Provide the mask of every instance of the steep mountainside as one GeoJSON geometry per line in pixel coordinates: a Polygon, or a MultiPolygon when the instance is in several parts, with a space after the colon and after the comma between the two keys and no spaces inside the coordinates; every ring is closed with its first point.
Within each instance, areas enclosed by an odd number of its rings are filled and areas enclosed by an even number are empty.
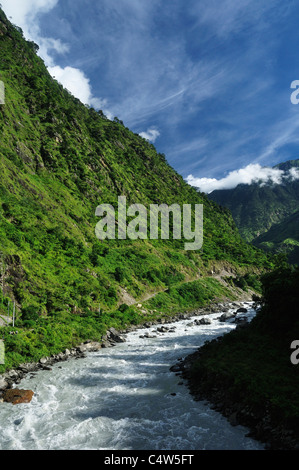
{"type": "MultiPolygon", "coordinates": [[[[298,226],[296,227],[296,218],[294,218],[292,223],[288,221],[290,216],[299,210],[299,179],[285,178],[282,184],[267,184],[261,185],[257,183],[249,185],[242,184],[231,190],[218,190],[213,192],[209,195],[209,199],[230,210],[242,236],[246,240],[265,248],[266,246],[262,241],[273,242],[271,246],[274,250],[280,251],[284,244],[284,240],[291,239],[288,245],[293,244],[294,247],[299,242],[299,238],[294,234],[298,233],[298,226]],[[277,230],[273,227],[275,224],[284,224],[283,230],[285,238],[277,243],[271,236],[281,230],[277,225],[277,230]],[[287,233],[286,229],[289,227],[293,233],[287,233]],[[262,238],[262,234],[266,234],[266,238],[262,238]],[[268,232],[272,226],[273,231],[268,232]]],[[[274,167],[286,172],[299,167],[299,159],[285,162],[274,167]]],[[[270,243],[266,248],[270,249],[270,243]]],[[[290,259],[294,259],[292,254],[290,259]]]]}
{"type": "Polygon", "coordinates": [[[99,307],[110,310],[122,302],[124,295],[139,299],[145,292],[161,290],[181,281],[196,278],[208,270],[211,261],[226,260],[236,266],[261,267],[267,263],[264,254],[242,240],[229,213],[189,186],[168,164],[164,155],[157,153],[155,147],[128,129],[116,118],[111,122],[102,113],[82,104],[50,76],[43,62],[36,54],[37,45],[24,40],[21,30],[10,23],[0,9],[0,79],[5,85],[5,104],[0,106],[0,245],[1,282],[3,295],[15,299],[21,311],[37,311],[39,315],[46,315],[65,310],[78,313],[89,311],[97,312],[99,307]],[[99,220],[95,215],[96,206],[103,203],[117,205],[117,196],[126,196],[128,204],[141,203],[148,207],[150,203],[204,204],[204,241],[202,251],[184,251],[184,240],[114,240],[98,241],[95,236],[95,226],[99,220]]]}

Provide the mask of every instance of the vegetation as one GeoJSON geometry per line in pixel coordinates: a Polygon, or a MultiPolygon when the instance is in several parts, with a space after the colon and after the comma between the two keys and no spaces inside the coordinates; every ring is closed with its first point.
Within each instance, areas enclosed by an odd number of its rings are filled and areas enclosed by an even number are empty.
{"type": "Polygon", "coordinates": [[[39,317],[37,308],[28,308],[22,311],[22,317],[18,319],[15,327],[0,327],[0,335],[5,341],[5,364],[0,366],[0,373],[16,367],[25,362],[36,362],[43,357],[47,357],[78,345],[81,342],[88,340],[101,342],[101,338],[109,328],[113,327],[119,330],[125,329],[131,325],[142,326],[148,322],[162,318],[171,320],[176,314],[189,311],[207,305],[212,301],[225,298],[233,300],[237,297],[230,289],[226,288],[217,280],[210,278],[206,278],[173,287],[164,292],[159,293],[149,300],[139,304],[130,306],[122,303],[115,311],[104,311],[96,313],[88,310],[83,314],[77,315],[65,312],[49,317],[39,317]]]}
{"type": "Polygon", "coordinates": [[[291,343],[299,338],[299,318],[298,313],[299,295],[298,291],[299,279],[299,268],[291,268],[285,264],[262,277],[262,307],[258,314],[246,328],[239,328],[213,342],[206,344],[201,350],[200,358],[194,363],[192,373],[192,380],[209,394],[210,389],[215,386],[224,391],[226,399],[246,407],[263,416],[266,409],[269,413],[274,424],[290,429],[298,434],[299,424],[299,401],[298,392],[299,382],[298,367],[291,362],[290,357],[292,352],[291,343]]]}
{"type": "Polygon", "coordinates": [[[255,245],[267,251],[273,251],[277,253],[286,253],[291,264],[295,264],[299,265],[299,211],[296,211],[295,213],[284,219],[281,223],[273,225],[267,232],[254,240],[255,245]]]}
{"type": "MultiPolygon", "coordinates": [[[[182,283],[208,275],[211,263],[225,261],[237,272],[257,273],[273,266],[271,258],[247,243],[241,238],[229,211],[220,207],[188,185],[168,164],[164,155],[158,153],[153,145],[131,131],[117,118],[110,122],[102,112],[84,105],[50,76],[43,62],[36,54],[37,45],[23,38],[21,30],[10,23],[0,8],[0,79],[5,85],[5,104],[0,106],[0,249],[1,253],[0,285],[1,289],[0,314],[5,315],[8,300],[16,302],[18,335],[6,336],[8,356],[14,349],[14,356],[8,366],[68,346],[83,339],[100,337],[107,326],[122,325],[140,320],[133,307],[125,311],[118,310],[128,296],[137,302],[150,292],[159,292],[168,289],[171,294],[180,295],[176,301],[166,301],[182,308],[196,304],[196,294],[182,294],[182,283]],[[128,204],[141,203],[147,207],[151,204],[204,204],[204,247],[198,251],[184,251],[184,240],[97,240],[94,230],[99,219],[94,215],[97,206],[104,203],[117,207],[118,196],[126,196],[128,204]]],[[[201,303],[213,297],[212,282],[207,280],[201,303]]],[[[216,296],[219,287],[214,285],[216,296]]]]}

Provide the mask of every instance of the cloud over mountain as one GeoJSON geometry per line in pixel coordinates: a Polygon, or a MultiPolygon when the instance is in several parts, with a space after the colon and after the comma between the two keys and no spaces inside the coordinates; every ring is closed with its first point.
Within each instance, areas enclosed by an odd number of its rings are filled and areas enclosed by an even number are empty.
{"type": "Polygon", "coordinates": [[[261,185],[269,183],[278,184],[282,184],[287,179],[292,181],[299,179],[299,168],[291,168],[288,172],[277,168],[263,167],[259,164],[249,164],[244,168],[232,171],[226,176],[220,179],[210,178],[198,178],[190,175],[185,179],[190,185],[198,188],[205,193],[210,193],[215,190],[228,189],[232,189],[241,184],[247,184],[258,183],[261,185]]]}

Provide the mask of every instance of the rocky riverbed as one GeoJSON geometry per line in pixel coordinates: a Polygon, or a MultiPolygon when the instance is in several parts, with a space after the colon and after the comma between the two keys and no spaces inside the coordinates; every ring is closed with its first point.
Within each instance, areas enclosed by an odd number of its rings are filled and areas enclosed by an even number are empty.
{"type": "MultiPolygon", "coordinates": [[[[196,350],[200,346],[236,328],[235,321],[241,313],[226,321],[219,320],[227,305],[218,308],[211,306],[213,312],[201,311],[187,315],[177,316],[177,322],[170,318],[156,322],[146,322],[146,326],[118,332],[124,342],[113,344],[110,331],[106,338],[107,344],[95,345],[87,342],[76,352],[76,356],[67,355],[68,360],[59,363],[39,362],[38,371],[28,372],[17,386],[22,389],[34,391],[34,396],[29,404],[13,406],[9,403],[0,404],[0,449],[5,450],[75,450],[85,449],[146,450],[155,449],[174,450],[256,450],[265,448],[262,444],[246,436],[248,429],[238,426],[233,426],[219,413],[203,402],[195,402],[183,382],[170,367],[196,350]],[[91,353],[83,349],[101,346],[99,350],[91,353]],[[211,320],[206,324],[201,324],[202,320],[211,320]],[[151,339],[148,335],[157,337],[151,339]]],[[[248,313],[249,318],[255,316],[250,303],[248,313]]],[[[17,401],[20,393],[14,388],[16,395],[17,401]]],[[[231,309],[235,311],[239,308],[234,305],[231,309]]]]}
{"type": "MultiPolygon", "coordinates": [[[[118,344],[126,341],[126,334],[141,328],[157,328],[150,334],[145,334],[144,338],[155,337],[155,331],[162,333],[171,330],[173,324],[178,321],[187,319],[196,316],[201,317],[193,322],[204,325],[210,324],[209,314],[216,313],[221,313],[219,321],[224,322],[230,319],[243,309],[244,312],[243,302],[237,302],[216,303],[212,304],[207,307],[186,313],[177,314],[170,318],[161,318],[157,320],[148,321],[141,325],[135,326],[131,326],[124,330],[118,331],[114,328],[110,328],[102,338],[100,342],[87,341],[71,349],[67,349],[61,353],[42,358],[38,362],[26,363],[22,364],[17,368],[6,372],[0,376],[0,401],[9,401],[13,394],[6,393],[20,383],[24,377],[28,374],[32,376],[40,370],[51,371],[51,366],[59,362],[77,359],[84,358],[88,352],[95,352],[101,349],[114,347],[118,344]],[[230,311],[233,307],[235,311],[233,315],[230,311]]],[[[25,402],[28,400],[28,393],[23,393],[25,402]]],[[[18,403],[23,403],[20,397],[18,403]]],[[[235,320],[241,322],[240,318],[235,320]]],[[[31,391],[21,391],[25,392],[31,391]]]]}

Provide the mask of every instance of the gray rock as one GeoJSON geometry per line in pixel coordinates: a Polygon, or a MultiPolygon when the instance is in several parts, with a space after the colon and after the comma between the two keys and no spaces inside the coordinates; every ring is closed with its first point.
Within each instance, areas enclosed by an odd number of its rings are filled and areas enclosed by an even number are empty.
{"type": "Polygon", "coordinates": [[[200,325],[210,325],[212,323],[210,319],[206,317],[203,317],[203,318],[196,320],[195,319],[195,324],[200,325]]]}
{"type": "Polygon", "coordinates": [[[14,380],[18,379],[19,375],[19,373],[15,370],[11,370],[6,374],[6,378],[7,377],[10,379],[14,380]]]}
{"type": "Polygon", "coordinates": [[[240,324],[245,323],[249,322],[248,321],[247,317],[239,316],[241,317],[236,317],[234,321],[234,323],[240,324]]]}
{"type": "Polygon", "coordinates": [[[0,376],[0,390],[4,390],[8,387],[8,383],[6,379],[5,378],[0,376]]]}
{"type": "Polygon", "coordinates": [[[40,364],[46,364],[48,362],[48,358],[41,358],[39,361],[40,364]]]}
{"type": "Polygon", "coordinates": [[[223,313],[219,318],[219,321],[222,322],[224,322],[235,317],[235,314],[230,312],[225,312],[227,313],[223,313]]]}
{"type": "Polygon", "coordinates": [[[116,329],[112,327],[112,329],[111,327],[107,333],[107,336],[109,332],[110,333],[110,337],[114,342],[118,343],[122,343],[126,342],[125,338],[121,335],[119,333],[116,329]]]}

